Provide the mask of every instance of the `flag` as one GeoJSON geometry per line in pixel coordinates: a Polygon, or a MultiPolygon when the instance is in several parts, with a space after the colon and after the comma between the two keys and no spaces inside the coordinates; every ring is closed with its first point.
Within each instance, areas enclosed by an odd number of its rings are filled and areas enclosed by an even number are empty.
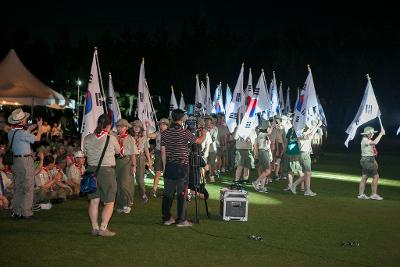
{"type": "Polygon", "coordinates": [[[81,130],[82,136],[82,141],[85,136],[89,134],[94,132],[97,126],[97,121],[100,115],[102,115],[105,111],[103,94],[101,92],[99,74],[98,69],[97,50],[95,49],[93,57],[88,87],[86,94],[85,101],[85,107],[81,130]]]}
{"type": "Polygon", "coordinates": [[[238,79],[233,93],[233,97],[231,103],[230,101],[229,107],[226,113],[226,123],[229,130],[232,133],[235,129],[237,125],[238,116],[240,107],[244,104],[243,89],[243,80],[244,64],[242,64],[242,65],[238,79]]]}
{"type": "Polygon", "coordinates": [[[148,85],[145,76],[144,59],[142,59],[141,67],[140,68],[138,88],[137,109],[137,116],[139,119],[143,124],[144,129],[146,129],[148,124],[154,127],[155,127],[154,114],[155,114],[153,108],[151,101],[150,96],[148,85]]]}
{"type": "Polygon", "coordinates": [[[229,108],[229,106],[232,100],[232,93],[230,88],[228,84],[227,84],[226,88],[225,101],[225,111],[227,112],[229,108]]]}
{"type": "Polygon", "coordinates": [[[254,94],[258,95],[258,100],[256,106],[256,111],[254,112],[258,113],[266,111],[271,109],[271,105],[269,95],[267,94],[267,90],[265,87],[266,84],[264,72],[262,69],[259,79],[255,88],[254,89],[254,94]]]}
{"type": "Polygon", "coordinates": [[[345,146],[348,147],[349,141],[353,139],[359,126],[378,117],[380,117],[381,113],[374,92],[370,79],[369,75],[367,73],[367,84],[361,104],[355,117],[352,122],[347,129],[346,132],[348,136],[345,142],[345,146]]]}
{"type": "Polygon", "coordinates": [[[213,104],[212,101],[210,89],[210,83],[208,73],[206,76],[206,95],[205,104],[206,114],[209,115],[212,113],[213,104]]]}
{"type": "Polygon", "coordinates": [[[214,99],[213,103],[212,114],[214,114],[225,113],[225,109],[223,103],[222,86],[221,82],[216,89],[214,95],[214,99]]]}
{"type": "Polygon", "coordinates": [[[178,109],[178,106],[174,91],[173,86],[171,86],[171,93],[170,102],[170,106],[169,111],[170,109],[170,115],[172,111],[172,110],[177,109],[178,109]]]}
{"type": "Polygon", "coordinates": [[[315,120],[319,119],[318,103],[312,74],[311,69],[308,65],[308,70],[309,72],[302,91],[300,93],[299,100],[296,106],[294,113],[294,121],[293,125],[299,136],[305,125],[310,125],[311,121],[315,121],[315,120]]]}
{"type": "Polygon", "coordinates": [[[196,83],[195,100],[195,106],[196,112],[203,114],[202,113],[204,112],[202,112],[204,108],[204,101],[203,94],[201,90],[199,79],[198,75],[196,75],[196,83]]]}
{"type": "Polygon", "coordinates": [[[278,114],[280,114],[280,108],[278,94],[278,90],[276,81],[275,72],[273,72],[273,78],[271,82],[270,89],[271,108],[270,115],[269,117],[272,117],[278,114]]]}
{"type": "Polygon", "coordinates": [[[397,136],[400,132],[400,127],[399,127],[396,134],[397,136]]]}
{"type": "Polygon", "coordinates": [[[288,87],[287,90],[286,100],[285,109],[286,114],[291,113],[290,95],[290,87],[288,87]]]}
{"type": "Polygon", "coordinates": [[[299,99],[299,94],[300,96],[299,91],[299,86],[297,89],[297,96],[293,110],[295,111],[296,109],[296,107],[298,103],[299,99]]]}
{"type": "Polygon", "coordinates": [[[283,90],[282,81],[280,82],[279,95],[279,102],[280,110],[281,114],[285,109],[285,105],[284,100],[283,90]]]}
{"type": "Polygon", "coordinates": [[[322,106],[319,100],[319,98],[317,98],[318,102],[319,113],[321,120],[323,124],[323,125],[327,126],[327,122],[323,107],[322,106]]]}
{"type": "MultiPolygon", "coordinates": [[[[251,67],[250,69],[249,67],[249,72],[248,83],[245,92],[245,106],[247,107],[249,104],[252,98],[253,94],[252,76],[252,74],[251,67]]],[[[246,112],[246,109],[245,110],[246,112]]]]}
{"type": "Polygon", "coordinates": [[[184,99],[183,93],[181,91],[181,96],[179,105],[179,109],[184,110],[185,112],[186,108],[186,105],[184,99]]]}
{"type": "Polygon", "coordinates": [[[116,97],[112,81],[112,76],[110,72],[109,74],[109,80],[108,97],[107,101],[108,105],[108,113],[111,119],[112,123],[112,128],[115,132],[116,128],[116,122],[120,119],[122,118],[118,102],[116,98],[116,97]]]}

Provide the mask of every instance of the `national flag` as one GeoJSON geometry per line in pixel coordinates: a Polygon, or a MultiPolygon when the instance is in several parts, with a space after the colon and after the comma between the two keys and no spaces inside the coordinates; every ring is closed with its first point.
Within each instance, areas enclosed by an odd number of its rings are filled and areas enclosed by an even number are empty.
{"type": "Polygon", "coordinates": [[[145,129],[147,128],[146,124],[148,124],[154,127],[155,127],[154,115],[155,113],[151,102],[149,90],[147,82],[145,78],[145,76],[144,59],[142,59],[141,67],[140,68],[138,88],[137,111],[137,116],[141,122],[142,122],[145,129]]]}
{"type": "Polygon", "coordinates": [[[381,116],[381,114],[373,88],[371,82],[369,75],[367,73],[367,84],[361,104],[355,117],[352,122],[347,129],[346,132],[348,136],[345,142],[345,146],[348,147],[349,141],[353,139],[359,126],[376,118],[381,116]]]}
{"type": "Polygon", "coordinates": [[[300,94],[298,104],[297,102],[296,108],[294,114],[294,121],[293,125],[296,131],[299,135],[305,126],[306,125],[311,125],[311,122],[319,119],[318,101],[317,98],[311,69],[308,65],[308,70],[309,72],[302,91],[300,94]]]}
{"type": "Polygon", "coordinates": [[[116,122],[120,119],[122,118],[121,113],[117,99],[115,93],[112,81],[112,76],[110,72],[109,74],[109,78],[108,97],[107,101],[108,105],[108,113],[111,119],[112,123],[112,128],[115,132],[116,128],[116,122]]]}
{"type": "Polygon", "coordinates": [[[212,110],[212,114],[214,114],[225,113],[225,109],[223,103],[222,86],[221,82],[216,89],[214,95],[213,106],[212,110]]]}
{"type": "Polygon", "coordinates": [[[100,115],[104,114],[105,110],[105,103],[104,98],[101,92],[99,73],[98,61],[97,56],[97,49],[95,49],[93,57],[89,80],[88,89],[86,93],[85,102],[85,107],[81,130],[82,136],[82,141],[87,134],[94,133],[97,126],[97,121],[100,115]]]}
{"type": "Polygon", "coordinates": [[[248,83],[245,92],[245,110],[246,112],[246,108],[249,104],[253,96],[253,92],[252,77],[252,72],[250,67],[249,70],[248,83]]]}
{"type": "Polygon", "coordinates": [[[286,100],[285,109],[286,114],[291,113],[290,95],[290,87],[288,87],[287,90],[286,100]]]}
{"type": "Polygon", "coordinates": [[[205,104],[206,114],[209,115],[212,113],[213,106],[210,87],[210,82],[208,74],[206,76],[206,97],[205,104]]]}
{"type": "Polygon", "coordinates": [[[229,108],[229,106],[232,100],[232,93],[230,88],[228,84],[227,84],[226,88],[225,101],[225,111],[227,112],[229,108]]]}
{"type": "Polygon", "coordinates": [[[179,105],[179,109],[186,111],[184,110],[186,110],[186,106],[183,94],[181,91],[181,96],[179,105]]]}
{"type": "Polygon", "coordinates": [[[285,109],[285,102],[283,92],[282,80],[280,83],[279,94],[279,102],[281,114],[285,109]]]}
{"type": "Polygon", "coordinates": [[[173,86],[171,86],[171,93],[170,102],[170,106],[169,111],[170,109],[170,115],[172,111],[172,110],[177,109],[178,109],[178,106],[177,101],[175,95],[173,86]]]}
{"type": "Polygon", "coordinates": [[[317,98],[318,102],[319,112],[320,117],[323,124],[323,125],[327,126],[327,122],[323,107],[322,106],[320,102],[319,98],[317,98]]]}
{"type": "Polygon", "coordinates": [[[256,106],[256,111],[254,112],[258,113],[270,110],[271,109],[271,105],[269,96],[265,87],[266,81],[264,73],[264,70],[262,70],[259,79],[255,88],[254,89],[254,94],[258,96],[258,100],[256,106]]]}
{"type": "Polygon", "coordinates": [[[195,100],[195,104],[196,112],[203,114],[204,106],[204,99],[202,91],[200,85],[199,79],[199,75],[197,73],[196,78],[196,83],[195,100]]]}
{"type": "Polygon", "coordinates": [[[400,127],[399,127],[396,134],[397,136],[400,132],[400,127]]]}
{"type": "Polygon", "coordinates": [[[233,97],[231,103],[230,101],[229,107],[226,113],[226,123],[228,128],[231,133],[234,131],[237,125],[239,110],[242,105],[244,105],[243,86],[243,80],[244,64],[242,64],[242,65],[238,79],[233,93],[233,97]]]}
{"type": "Polygon", "coordinates": [[[270,117],[280,114],[280,107],[278,93],[278,89],[276,81],[275,72],[273,72],[273,78],[271,82],[270,89],[271,109],[270,113],[270,117]]]}
{"type": "Polygon", "coordinates": [[[295,103],[293,110],[293,113],[295,111],[298,104],[300,92],[299,94],[299,86],[297,89],[297,95],[295,103]]]}

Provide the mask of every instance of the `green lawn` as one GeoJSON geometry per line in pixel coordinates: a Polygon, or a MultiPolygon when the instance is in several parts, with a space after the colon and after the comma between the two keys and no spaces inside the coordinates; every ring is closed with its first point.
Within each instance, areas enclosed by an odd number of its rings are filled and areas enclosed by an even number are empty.
{"type": "MultiPolygon", "coordinates": [[[[53,206],[51,211],[39,211],[36,215],[40,220],[31,222],[14,221],[2,215],[0,222],[0,266],[264,266],[400,266],[400,181],[398,172],[399,156],[387,156],[381,159],[387,164],[380,164],[382,178],[380,182],[379,192],[385,201],[359,200],[355,198],[358,192],[359,168],[357,155],[327,153],[315,167],[312,188],[319,195],[313,198],[305,197],[301,194],[293,195],[282,191],[287,181],[273,182],[269,188],[270,194],[255,193],[249,186],[249,222],[223,222],[219,216],[219,190],[231,181],[232,175],[222,178],[219,184],[206,185],[210,193],[209,208],[212,215],[210,219],[206,219],[204,206],[202,202],[200,208],[200,223],[192,228],[181,228],[160,225],[161,211],[161,198],[153,199],[145,206],[138,201],[133,213],[127,215],[114,214],[110,226],[118,235],[112,238],[91,237],[90,232],[90,225],[86,211],[87,203],[85,199],[76,200],[53,206]],[[360,247],[343,247],[340,242],[349,240],[359,240],[360,247]],[[262,241],[248,240],[250,233],[264,237],[262,241]]],[[[194,210],[194,201],[188,204],[188,215],[193,218],[194,210]]],[[[371,193],[369,184],[366,193],[371,193]]]]}

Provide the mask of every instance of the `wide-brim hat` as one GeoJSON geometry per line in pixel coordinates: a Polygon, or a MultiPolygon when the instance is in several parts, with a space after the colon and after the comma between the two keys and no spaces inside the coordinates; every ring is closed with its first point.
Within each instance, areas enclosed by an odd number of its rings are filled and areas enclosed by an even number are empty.
{"type": "Polygon", "coordinates": [[[204,121],[209,120],[212,122],[216,121],[215,120],[212,116],[205,116],[204,119],[204,121]]]}
{"type": "Polygon", "coordinates": [[[116,126],[124,126],[128,128],[130,128],[133,126],[125,119],[120,119],[116,122],[116,126]]]}
{"type": "Polygon", "coordinates": [[[131,123],[132,127],[136,127],[135,126],[139,127],[143,129],[143,124],[140,120],[136,120],[131,123]]]}
{"type": "Polygon", "coordinates": [[[29,113],[25,112],[20,108],[16,109],[15,109],[8,118],[8,122],[11,124],[17,124],[21,123],[24,119],[28,118],[30,115],[29,113]]]}
{"type": "Polygon", "coordinates": [[[269,121],[263,120],[259,126],[257,127],[261,130],[265,130],[269,128],[271,126],[269,121]]]}
{"type": "Polygon", "coordinates": [[[77,158],[81,158],[85,157],[85,153],[84,155],[83,151],[79,150],[75,152],[74,153],[74,157],[77,158]]]}
{"type": "Polygon", "coordinates": [[[275,122],[276,121],[282,122],[282,117],[278,115],[275,115],[274,118],[275,122]]]}
{"type": "Polygon", "coordinates": [[[158,123],[159,125],[164,124],[168,126],[170,126],[170,122],[169,119],[165,118],[161,118],[158,123]]]}
{"type": "Polygon", "coordinates": [[[377,131],[375,131],[373,127],[367,126],[366,128],[365,126],[363,133],[362,131],[361,135],[365,135],[377,133],[377,131]]]}

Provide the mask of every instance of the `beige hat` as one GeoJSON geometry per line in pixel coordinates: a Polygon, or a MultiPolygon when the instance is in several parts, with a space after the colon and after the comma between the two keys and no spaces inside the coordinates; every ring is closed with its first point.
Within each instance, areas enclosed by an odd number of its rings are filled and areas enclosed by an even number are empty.
{"type": "Polygon", "coordinates": [[[85,154],[80,150],[79,150],[75,152],[74,155],[75,158],[81,158],[85,157],[85,154]]]}
{"type": "Polygon", "coordinates": [[[169,119],[165,118],[161,118],[158,123],[160,126],[160,124],[164,124],[168,126],[170,126],[170,122],[169,119]]]}
{"type": "Polygon", "coordinates": [[[125,119],[120,119],[116,122],[116,126],[124,126],[128,128],[130,128],[133,126],[125,119]]]}
{"type": "Polygon", "coordinates": [[[20,108],[17,109],[16,108],[8,118],[8,122],[11,124],[17,124],[21,123],[24,119],[28,118],[30,115],[29,113],[25,112],[20,108]]]}
{"type": "Polygon", "coordinates": [[[140,120],[136,120],[131,123],[132,127],[138,126],[139,127],[143,129],[143,124],[140,120]]]}
{"type": "Polygon", "coordinates": [[[362,131],[361,135],[365,135],[377,133],[377,131],[375,131],[373,127],[367,126],[366,128],[365,126],[363,133],[362,131]]]}

